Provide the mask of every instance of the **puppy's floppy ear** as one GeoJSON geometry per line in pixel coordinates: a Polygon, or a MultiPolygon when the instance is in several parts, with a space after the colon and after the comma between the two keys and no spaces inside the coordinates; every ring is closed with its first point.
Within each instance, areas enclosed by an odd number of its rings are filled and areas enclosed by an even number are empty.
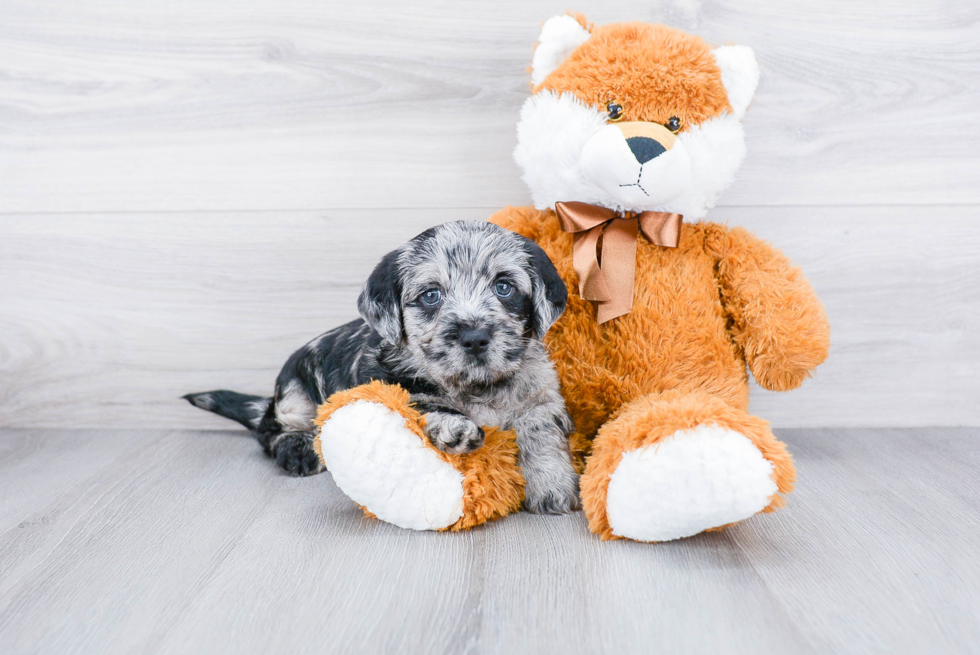
{"type": "Polygon", "coordinates": [[[538,244],[528,239],[524,239],[524,251],[528,254],[528,262],[532,281],[533,321],[532,330],[541,339],[564,312],[567,300],[567,289],[550,258],[538,244]]]}
{"type": "Polygon", "coordinates": [[[363,319],[386,340],[394,344],[401,342],[404,336],[402,321],[401,302],[402,283],[397,259],[400,251],[396,250],[387,254],[376,267],[369,277],[358,299],[358,310],[363,319]]]}

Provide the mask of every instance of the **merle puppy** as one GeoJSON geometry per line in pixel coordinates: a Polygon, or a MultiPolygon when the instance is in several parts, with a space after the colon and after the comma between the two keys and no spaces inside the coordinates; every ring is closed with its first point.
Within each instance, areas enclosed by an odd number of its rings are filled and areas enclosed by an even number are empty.
{"type": "Polygon", "coordinates": [[[262,447],[289,472],[305,476],[324,470],[312,446],[316,407],[334,392],[375,380],[400,384],[409,391],[416,406],[428,416],[425,431],[432,444],[447,453],[465,453],[481,447],[484,437],[480,424],[515,430],[526,483],[526,509],[541,513],[563,513],[578,508],[578,478],[572,466],[566,435],[574,429],[559,390],[558,378],[541,339],[564,310],[568,292],[545,251],[522,236],[486,222],[457,221],[431,228],[384,257],[370,276],[357,302],[361,318],[317,337],[290,357],[277,378],[273,399],[222,390],[184,396],[191,404],[234,420],[255,432],[262,447]]]}

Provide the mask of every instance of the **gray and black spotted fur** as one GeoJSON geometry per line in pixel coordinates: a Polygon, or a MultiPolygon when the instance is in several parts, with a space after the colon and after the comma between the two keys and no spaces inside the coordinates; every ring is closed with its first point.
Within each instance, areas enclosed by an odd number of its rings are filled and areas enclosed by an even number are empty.
{"type": "Polygon", "coordinates": [[[571,463],[567,435],[574,429],[560,392],[557,376],[541,339],[565,309],[566,288],[547,255],[535,243],[491,223],[458,221],[431,228],[384,257],[369,278],[357,302],[362,318],[319,336],[290,357],[278,377],[273,399],[221,391],[185,395],[192,404],[232,419],[255,431],[263,448],[287,470],[298,475],[316,474],[323,469],[312,447],[315,408],[334,392],[375,380],[402,384],[412,395],[413,403],[427,415],[426,435],[435,446],[450,453],[470,452],[483,444],[482,424],[516,431],[526,483],[526,508],[537,513],[563,513],[578,508],[578,480],[571,463]],[[425,302],[439,295],[436,305],[425,302]]]}

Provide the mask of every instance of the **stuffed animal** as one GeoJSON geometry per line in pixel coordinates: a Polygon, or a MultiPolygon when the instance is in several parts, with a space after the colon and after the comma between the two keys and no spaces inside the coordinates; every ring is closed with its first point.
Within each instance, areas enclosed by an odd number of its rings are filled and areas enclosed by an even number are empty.
{"type": "Polygon", "coordinates": [[[334,394],[319,408],[316,424],[320,428],[314,442],[314,448],[342,491],[359,505],[366,514],[404,528],[419,530],[464,530],[518,510],[524,498],[524,481],[518,463],[518,449],[514,432],[485,427],[485,443],[478,451],[461,455],[447,454],[433,447],[423,433],[426,418],[410,405],[410,394],[400,386],[374,382],[334,394]]]}
{"type": "Polygon", "coordinates": [[[741,120],[756,90],[760,73],[752,49],[734,44],[711,49],[702,39],[662,25],[624,23],[593,27],[581,15],[550,18],[543,26],[530,70],[533,94],[522,107],[515,154],[535,207],[508,207],[489,220],[536,241],[550,256],[570,290],[567,310],[545,339],[557,366],[567,404],[578,429],[571,441],[582,467],[581,494],[590,529],[604,539],[670,540],[720,528],[781,506],[796,477],[791,457],[764,420],[748,414],[748,368],[763,388],[781,391],[797,388],[828,355],[829,329],[824,310],[804,276],[778,250],[743,229],[699,221],[731,182],[746,152],[741,120]]]}
{"type": "MultiPolygon", "coordinates": [[[[733,179],[746,151],[741,122],[760,78],[753,52],[745,46],[710,47],[700,38],[660,25],[625,23],[594,27],[580,15],[554,17],[544,24],[531,66],[532,95],[522,108],[515,158],[531,191],[534,207],[509,207],[490,219],[537,242],[552,259],[569,289],[568,309],[545,339],[558,369],[566,402],[578,429],[570,438],[582,474],[581,496],[590,529],[603,539],[670,540],[720,528],[781,506],[794,485],[795,469],[785,446],[774,437],[767,422],[748,413],[748,368],[763,388],[783,391],[798,387],[828,355],[829,329],[824,310],[805,278],[779,251],[740,228],[699,221],[733,179]]],[[[471,503],[486,492],[490,509],[465,522],[447,509],[460,499],[459,483],[428,483],[436,466],[421,460],[450,461],[431,452],[406,465],[404,486],[386,480],[390,470],[358,481],[359,472],[385,466],[386,455],[368,445],[346,459],[328,456],[328,441],[345,440],[349,450],[366,435],[375,444],[387,443],[383,433],[398,432],[421,452],[427,445],[409,441],[407,433],[421,438],[420,418],[406,403],[353,395],[332,398],[321,414],[324,459],[343,490],[377,516],[407,527],[468,527],[514,510],[518,505],[512,441],[496,455],[488,451],[473,468],[489,486],[470,485],[471,503]],[[381,509],[379,497],[413,506],[410,511],[381,509]],[[358,409],[384,414],[390,425],[358,416],[358,409]],[[430,516],[427,494],[448,496],[430,516]],[[502,490],[494,487],[499,471],[508,471],[502,490]]]]}

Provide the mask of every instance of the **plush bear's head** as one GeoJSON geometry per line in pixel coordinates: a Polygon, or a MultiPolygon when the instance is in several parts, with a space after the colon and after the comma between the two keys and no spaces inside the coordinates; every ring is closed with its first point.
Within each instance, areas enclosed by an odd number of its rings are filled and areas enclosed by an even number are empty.
{"type": "Polygon", "coordinates": [[[587,202],[620,211],[667,211],[699,219],[713,206],[719,193],[729,186],[745,154],[744,136],[740,121],[754,93],[760,73],[752,50],[744,46],[724,46],[711,49],[702,39],[662,25],[623,23],[591,28],[582,16],[557,16],[545,22],[533,57],[531,79],[534,93],[522,107],[515,158],[532,193],[535,206],[541,210],[560,201],[587,202]]]}

